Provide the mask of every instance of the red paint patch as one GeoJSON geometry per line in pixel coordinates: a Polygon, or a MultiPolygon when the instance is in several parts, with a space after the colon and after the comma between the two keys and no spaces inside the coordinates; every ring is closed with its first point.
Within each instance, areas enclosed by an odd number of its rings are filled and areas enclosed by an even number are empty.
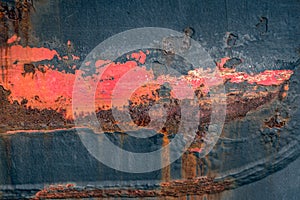
{"type": "Polygon", "coordinates": [[[135,59],[137,61],[142,64],[144,64],[146,59],[146,54],[142,51],[137,52],[139,53],[133,53],[131,54],[131,58],[135,59]]]}
{"type": "Polygon", "coordinates": [[[80,57],[78,56],[72,55],[72,59],[75,60],[80,60],[80,57]]]}
{"type": "Polygon", "coordinates": [[[10,44],[20,40],[19,36],[18,38],[16,34],[15,33],[12,37],[7,40],[7,44],[10,44]]]}
{"type": "Polygon", "coordinates": [[[250,75],[243,72],[239,72],[223,73],[222,76],[225,80],[228,80],[233,83],[240,83],[246,81],[248,81],[248,83],[253,84],[255,83],[261,85],[268,86],[275,85],[279,85],[290,78],[294,71],[290,70],[267,70],[265,71],[255,75],[250,75]]]}
{"type": "MultiPolygon", "coordinates": [[[[116,85],[119,81],[121,77],[125,74],[131,69],[137,67],[137,63],[133,61],[129,61],[123,64],[116,63],[112,63],[106,67],[105,71],[103,72],[97,87],[96,94],[95,93],[96,99],[96,105],[101,108],[111,109],[111,100],[113,91],[116,85]]],[[[104,61],[99,61],[98,65],[103,62],[104,61]]],[[[134,78],[133,76],[131,80],[134,80],[135,76],[134,78]]]]}
{"type": "Polygon", "coordinates": [[[197,148],[192,148],[188,151],[195,153],[201,153],[203,149],[201,148],[195,147],[197,148]]]}
{"type": "MultiPolygon", "coordinates": [[[[19,45],[15,45],[1,50],[1,64],[8,66],[9,73],[5,74],[7,82],[0,79],[0,84],[11,91],[9,98],[12,103],[15,99],[20,103],[24,97],[28,100],[27,106],[40,109],[49,108],[56,110],[66,110],[65,118],[72,118],[72,98],[75,76],[85,73],[76,69],[76,75],[64,73],[51,69],[49,65],[44,73],[36,70],[34,75],[32,74],[21,75],[24,70],[23,64],[45,60],[52,60],[55,56],[60,57],[56,51],[45,48],[39,48],[23,47],[19,45]],[[15,60],[19,63],[14,64],[15,60]]],[[[152,97],[150,91],[156,90],[159,84],[170,81],[175,97],[182,98],[192,95],[184,88],[190,87],[194,90],[203,84],[203,91],[207,93],[211,86],[220,85],[226,80],[236,83],[247,81],[251,84],[256,83],[262,85],[278,85],[289,79],[294,72],[290,70],[268,70],[256,75],[250,75],[246,73],[231,71],[223,71],[219,74],[209,69],[206,70],[200,69],[189,71],[188,75],[179,77],[162,76],[158,77],[156,81],[143,87],[138,88],[131,92],[135,95],[148,94],[152,97]]],[[[145,64],[146,56],[150,52],[141,52],[131,54],[131,58],[134,58],[137,62],[133,61],[129,61],[125,63],[112,63],[108,61],[99,60],[94,63],[98,73],[102,74],[95,93],[95,108],[107,109],[111,108],[113,91],[122,78],[131,70],[137,68],[138,63],[145,64]]],[[[95,85],[96,75],[86,77],[87,84],[95,85]]],[[[126,84],[126,82],[135,81],[138,76],[133,73],[121,84],[126,84]]],[[[229,58],[223,58],[217,66],[222,68],[229,58]]],[[[146,75],[153,73],[144,69],[139,72],[146,75]]],[[[92,106],[87,104],[86,112],[94,112],[90,107],[92,106]]],[[[121,93],[119,99],[127,95],[121,93]]],[[[86,62],[85,65],[89,66],[92,62],[86,62]]],[[[78,59],[80,58],[73,55],[73,59],[78,59]]],[[[82,92],[83,97],[85,91],[75,91],[82,92]]],[[[70,40],[67,45],[71,45],[70,40]]],[[[72,68],[76,68],[75,64],[72,68]]],[[[154,77],[149,76],[150,79],[154,77]]]]}
{"type": "Polygon", "coordinates": [[[4,60],[8,61],[7,66],[12,66],[15,61],[17,61],[24,64],[25,63],[36,62],[44,60],[51,60],[55,57],[53,56],[57,56],[59,57],[58,53],[54,50],[51,50],[43,47],[41,48],[32,47],[34,48],[28,47],[23,47],[20,45],[16,45],[6,48],[1,48],[1,54],[0,58],[2,63],[4,60]]]}
{"type": "Polygon", "coordinates": [[[225,58],[221,58],[220,62],[217,62],[216,64],[220,71],[224,71],[225,70],[224,66],[226,62],[231,58],[228,57],[223,57],[225,58]]]}

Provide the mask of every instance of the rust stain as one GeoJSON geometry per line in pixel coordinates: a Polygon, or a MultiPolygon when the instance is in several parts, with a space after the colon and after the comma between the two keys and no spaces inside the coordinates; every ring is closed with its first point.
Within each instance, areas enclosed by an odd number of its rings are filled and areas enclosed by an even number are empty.
{"type": "Polygon", "coordinates": [[[270,118],[263,123],[268,127],[271,128],[277,127],[275,128],[280,128],[284,126],[285,126],[286,123],[288,119],[285,119],[281,116],[279,111],[278,110],[277,108],[275,115],[270,118]]]}
{"type": "MultiPolygon", "coordinates": [[[[68,55],[60,56],[56,50],[40,47],[34,47],[22,46],[17,44],[9,45],[7,43],[5,47],[0,48],[1,52],[2,78],[0,82],[4,89],[10,91],[8,98],[11,104],[16,101],[20,104],[26,99],[26,106],[36,110],[51,109],[55,111],[64,113],[64,118],[68,120],[73,120],[72,101],[72,95],[75,77],[84,73],[80,70],[75,70],[75,74],[67,73],[56,70],[50,65],[34,65],[33,63],[46,60],[50,61],[55,58],[76,60],[81,59],[69,51],[68,55]]],[[[155,102],[159,100],[156,94],[158,88],[166,82],[170,83],[173,90],[170,94],[170,98],[176,100],[175,93],[183,97],[187,95],[185,90],[181,89],[190,84],[199,97],[199,104],[211,105],[209,101],[202,98],[207,96],[211,87],[220,85],[227,81],[235,83],[240,83],[246,81],[250,84],[256,84],[264,86],[280,85],[289,79],[294,72],[291,70],[267,70],[253,76],[243,72],[236,72],[235,69],[225,70],[221,70],[226,63],[230,58],[221,58],[221,62],[216,65],[221,69],[219,74],[209,68],[205,70],[201,68],[189,71],[187,76],[175,77],[161,75],[151,82],[136,89],[130,97],[130,101],[135,105],[146,104],[150,101],[155,102]]],[[[128,56],[133,59],[123,63],[114,63],[109,61],[99,60],[95,62],[96,71],[102,74],[95,93],[95,105],[98,111],[107,111],[107,115],[112,107],[112,96],[114,89],[121,79],[125,82],[129,82],[138,78],[137,73],[141,76],[147,76],[150,80],[155,76],[152,71],[138,65],[144,63],[149,51],[139,51],[128,56]],[[124,75],[131,70],[137,70],[137,72],[128,77],[124,80],[124,75]]],[[[242,98],[263,99],[267,94],[260,92],[254,92],[247,97],[242,98]]],[[[85,107],[86,113],[77,113],[76,117],[88,114],[95,111],[89,107],[85,107]]],[[[232,98],[234,103],[240,95],[229,96],[229,106],[232,98]]],[[[87,81],[93,84],[95,76],[87,76],[87,81]]],[[[67,41],[68,48],[72,49],[74,45],[71,41],[67,41]]],[[[119,95],[120,100],[125,94],[121,92],[119,95]]],[[[289,86],[285,86],[283,91],[287,92],[289,86]]],[[[71,68],[76,69],[76,64],[71,68]]],[[[286,92],[281,95],[286,97],[286,92]]],[[[88,61],[85,65],[91,65],[88,61]]],[[[229,119],[230,113],[235,113],[229,110],[229,119]]],[[[124,105],[113,105],[122,107],[124,105]]],[[[209,108],[206,112],[209,113],[209,108]]]]}
{"type": "MultiPolygon", "coordinates": [[[[161,157],[162,161],[161,160],[162,164],[163,165],[167,163],[170,163],[170,152],[168,144],[170,143],[166,132],[164,132],[163,139],[163,145],[161,146],[165,147],[162,149],[162,153],[161,157]]],[[[171,179],[171,173],[170,175],[171,170],[170,165],[166,166],[167,167],[162,168],[162,180],[163,182],[170,181],[171,179]]]]}
{"type": "Polygon", "coordinates": [[[192,179],[197,177],[197,163],[198,163],[196,158],[194,154],[189,152],[187,152],[182,155],[182,170],[181,168],[182,178],[185,179],[192,179]]]}
{"type": "Polygon", "coordinates": [[[289,84],[287,80],[283,85],[279,94],[279,99],[282,100],[287,97],[289,88],[289,84]]]}
{"type": "Polygon", "coordinates": [[[197,178],[186,180],[178,180],[166,182],[161,183],[160,188],[150,190],[136,189],[132,188],[126,189],[117,189],[113,188],[109,189],[101,189],[93,188],[89,189],[79,188],[72,184],[62,185],[53,185],[46,188],[36,193],[35,197],[31,198],[34,200],[43,199],[52,199],[75,198],[107,198],[111,197],[116,198],[120,197],[135,198],[148,197],[185,199],[186,195],[201,195],[218,193],[233,186],[234,182],[231,180],[227,180],[220,182],[214,180],[214,178],[204,177],[197,177],[197,178]]]}

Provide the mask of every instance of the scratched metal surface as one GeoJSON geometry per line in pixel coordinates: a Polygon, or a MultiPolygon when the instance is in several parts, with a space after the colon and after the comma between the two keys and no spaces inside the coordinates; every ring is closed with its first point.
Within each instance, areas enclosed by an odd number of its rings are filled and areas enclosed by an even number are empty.
{"type": "MultiPolygon", "coordinates": [[[[221,137],[212,152],[206,157],[198,160],[204,164],[196,175],[213,177],[219,180],[234,180],[234,184],[217,194],[193,196],[197,199],[295,199],[300,189],[294,186],[300,184],[299,179],[292,175],[299,176],[297,165],[299,161],[300,110],[298,105],[300,92],[299,81],[300,74],[299,59],[300,38],[299,15],[300,5],[299,1],[178,1],[117,1],[113,2],[101,1],[42,1],[33,1],[34,10],[30,14],[30,30],[20,28],[21,45],[54,49],[62,56],[66,51],[66,44],[69,39],[75,45],[71,53],[81,58],[73,63],[79,65],[92,49],[107,38],[117,33],[130,29],[142,27],[161,27],[168,28],[181,32],[187,25],[194,29],[193,39],[200,42],[213,59],[217,60],[226,56],[242,58],[243,63],[235,68],[239,71],[256,74],[267,70],[293,70],[293,74],[289,80],[289,89],[286,97],[282,99],[278,98],[248,112],[245,116],[234,118],[226,122],[221,137]],[[275,127],[266,127],[264,122],[275,116],[279,109],[282,119],[287,120],[285,126],[275,127]],[[225,38],[229,31],[238,37],[232,48],[226,48],[225,38]],[[264,22],[260,21],[261,15],[267,18],[267,30],[264,22]],[[273,186],[269,184],[282,185],[283,180],[285,187],[273,186]],[[288,173],[289,180],[285,179],[288,173]],[[273,192],[278,195],[268,194],[273,192]],[[268,192],[262,188],[266,187],[268,192]]],[[[147,189],[155,189],[160,187],[160,183],[165,181],[164,169],[142,174],[132,174],[117,171],[102,164],[89,154],[73,129],[46,132],[42,130],[35,132],[18,131],[18,126],[26,126],[26,119],[18,124],[12,120],[10,124],[5,122],[10,121],[9,115],[2,110],[0,146],[0,184],[3,198],[34,197],[35,193],[50,185],[73,183],[80,187],[128,186],[147,189]],[[15,125],[17,132],[13,134],[5,134],[6,130],[15,125]]],[[[129,137],[124,140],[120,134],[106,134],[117,144],[122,143],[127,150],[143,152],[163,146],[160,135],[146,141],[133,139],[129,137]]],[[[2,19],[2,25],[8,24],[8,28],[1,30],[1,44],[5,43],[17,30],[6,14],[2,19]]],[[[182,173],[183,161],[180,159],[170,165],[170,180],[187,179],[182,173]]],[[[45,115],[57,119],[52,127],[63,128],[64,122],[60,115],[45,110],[45,115]]],[[[54,70],[71,73],[75,71],[55,60],[46,61],[54,65],[54,70]]],[[[227,83],[226,89],[235,88],[244,92],[248,89],[247,85],[227,83]]],[[[6,103],[7,94],[1,90],[1,102],[6,103]]],[[[14,6],[14,1],[2,1],[14,6]]],[[[48,124],[44,125],[44,129],[48,129],[48,124]]],[[[271,87],[265,90],[276,90],[271,87]]]]}

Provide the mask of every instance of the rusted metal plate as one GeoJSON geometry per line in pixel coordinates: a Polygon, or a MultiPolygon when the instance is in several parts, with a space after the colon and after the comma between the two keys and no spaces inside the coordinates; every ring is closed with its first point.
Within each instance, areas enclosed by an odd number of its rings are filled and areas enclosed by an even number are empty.
{"type": "Polygon", "coordinates": [[[121,2],[80,1],[76,2],[58,1],[1,1],[0,74],[0,190],[3,199],[100,198],[118,197],[131,198],[203,198],[222,199],[224,192],[262,179],[285,167],[299,157],[299,81],[300,73],[298,12],[300,5],[297,1],[262,2],[256,1],[172,2],[121,2]]]}

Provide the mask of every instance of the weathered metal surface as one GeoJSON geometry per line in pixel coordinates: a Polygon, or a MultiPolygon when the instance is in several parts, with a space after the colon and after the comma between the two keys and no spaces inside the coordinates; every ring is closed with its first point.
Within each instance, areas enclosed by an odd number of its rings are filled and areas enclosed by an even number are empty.
{"type": "MultiPolygon", "coordinates": [[[[203,195],[217,193],[257,181],[285,167],[299,157],[299,91],[300,68],[299,63],[299,1],[262,2],[258,1],[170,2],[121,2],[80,1],[76,2],[58,1],[1,1],[1,28],[0,125],[0,186],[2,198],[10,199],[29,198],[38,199],[55,198],[124,197],[186,198],[190,195],[197,195],[201,199],[203,195]],[[131,152],[143,153],[159,149],[172,142],[180,127],[182,108],[179,104],[179,98],[173,93],[175,84],[190,84],[197,101],[196,105],[190,105],[201,110],[199,125],[194,141],[180,158],[167,167],[146,173],[127,173],[110,168],[96,159],[81,141],[74,121],[90,122],[91,112],[95,112],[103,133],[115,145],[131,152]],[[180,40],[183,51],[189,48],[191,37],[200,43],[214,60],[220,82],[214,80],[215,70],[205,66],[193,66],[169,47],[169,38],[162,43],[168,46],[164,50],[150,49],[138,49],[119,56],[117,60],[110,61],[98,59],[95,63],[85,62],[85,58],[92,48],[110,36],[128,29],[149,26],[164,27],[184,32],[180,40]],[[224,84],[226,93],[226,118],[221,136],[209,155],[202,157],[214,102],[213,90],[224,84]],[[85,72],[79,67],[93,65],[102,73],[95,96],[95,111],[87,107],[84,113],[77,113],[72,106],[76,75],[86,73],[84,77],[91,85],[95,80],[94,71],[85,72]],[[139,74],[152,76],[155,81],[137,88],[128,99],[128,108],[112,104],[113,91],[122,77],[132,69],[139,70],[139,74]],[[154,128],[158,127],[157,134],[148,138],[136,138],[121,127],[122,121],[117,121],[113,111],[119,106],[120,112],[127,108],[134,124],[142,128],[148,126],[155,119],[154,128]],[[152,108],[159,103],[166,111],[166,119],[155,118],[152,108]],[[180,74],[171,74],[174,69],[180,74]]],[[[160,156],[162,166],[170,160],[170,151],[164,151],[160,156]]],[[[92,129],[80,127],[85,133],[96,139],[100,137],[92,129]]],[[[127,81],[137,81],[139,76],[131,76],[127,81]]],[[[133,134],[142,134],[143,129],[133,134]]],[[[85,92],[75,91],[84,96],[85,92]]]]}

